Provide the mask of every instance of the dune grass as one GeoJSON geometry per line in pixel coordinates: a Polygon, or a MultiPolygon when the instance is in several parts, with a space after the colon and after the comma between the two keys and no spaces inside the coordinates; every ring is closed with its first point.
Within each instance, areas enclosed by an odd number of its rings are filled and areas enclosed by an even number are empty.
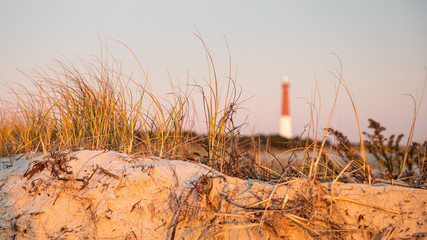
{"type": "MultiPolygon", "coordinates": [[[[32,87],[21,86],[11,89],[16,100],[14,103],[3,101],[0,115],[1,121],[0,155],[11,156],[32,151],[43,152],[46,156],[49,152],[80,149],[101,149],[114,150],[130,154],[138,154],[172,158],[187,158],[207,164],[227,173],[239,156],[237,148],[239,144],[237,140],[241,126],[234,123],[234,116],[238,108],[240,92],[235,81],[229,75],[221,77],[217,75],[212,57],[201,37],[199,37],[205,49],[209,67],[209,82],[205,85],[193,84],[184,89],[173,89],[168,99],[160,98],[156,95],[148,78],[137,57],[127,45],[121,43],[132,54],[139,65],[142,76],[138,78],[124,74],[118,61],[105,46],[100,58],[93,62],[81,61],[78,66],[69,61],[56,61],[55,65],[47,70],[36,70],[31,74],[25,75],[32,80],[32,87]],[[205,133],[195,135],[194,122],[190,101],[196,93],[202,99],[203,107],[205,133]]],[[[236,168],[228,172],[237,172],[236,168]]]]}
{"type": "Polygon", "coordinates": [[[310,102],[310,119],[307,131],[298,138],[288,141],[284,139],[258,136],[241,137],[240,132],[245,123],[235,123],[235,117],[240,107],[240,90],[231,70],[231,55],[228,48],[229,68],[222,77],[217,73],[214,60],[201,35],[197,35],[205,52],[208,71],[207,81],[203,84],[190,84],[183,89],[171,87],[171,93],[168,99],[157,96],[136,54],[124,43],[118,43],[126,48],[138,64],[140,76],[126,75],[119,62],[106,46],[96,61],[81,61],[77,65],[69,61],[58,61],[46,70],[36,70],[26,76],[32,80],[32,87],[19,86],[10,88],[16,98],[13,103],[1,100],[0,119],[0,156],[14,156],[21,153],[42,152],[46,155],[56,151],[84,149],[99,149],[114,150],[130,154],[139,154],[175,159],[186,159],[206,164],[224,173],[234,176],[264,180],[276,183],[298,177],[306,178],[310,181],[343,181],[372,183],[375,179],[400,180],[408,184],[423,185],[426,181],[426,144],[413,143],[412,139],[416,117],[420,109],[421,99],[415,107],[413,120],[406,147],[400,147],[399,142],[404,136],[385,138],[381,135],[382,128],[372,120],[373,134],[362,132],[354,95],[342,75],[342,64],[339,60],[339,69],[333,75],[337,81],[335,99],[330,112],[327,125],[322,131],[319,125],[321,102],[317,86],[310,102]],[[343,134],[330,127],[339,93],[343,89],[348,97],[356,118],[360,141],[357,151],[343,134]],[[195,119],[191,102],[196,97],[201,99],[204,120],[202,124],[203,133],[196,134],[194,127],[195,119]],[[293,152],[304,152],[301,161],[281,162],[276,156],[293,152]],[[366,156],[366,145],[368,150],[384,168],[373,172],[366,156]],[[261,155],[272,157],[268,160],[262,159],[261,155]],[[277,144],[283,147],[277,150],[277,144]]]}

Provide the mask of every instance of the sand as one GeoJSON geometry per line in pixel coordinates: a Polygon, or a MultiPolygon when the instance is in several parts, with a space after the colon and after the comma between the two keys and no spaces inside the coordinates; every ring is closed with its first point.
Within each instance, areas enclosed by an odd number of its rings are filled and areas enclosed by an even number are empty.
{"type": "Polygon", "coordinates": [[[45,157],[40,154],[33,158],[28,155],[13,158],[13,167],[9,166],[9,158],[0,160],[0,239],[240,239],[427,239],[427,190],[385,185],[373,185],[334,183],[320,183],[308,184],[306,179],[295,179],[286,183],[275,185],[253,180],[233,178],[222,174],[204,165],[186,161],[130,156],[112,151],[81,151],[45,157]]]}

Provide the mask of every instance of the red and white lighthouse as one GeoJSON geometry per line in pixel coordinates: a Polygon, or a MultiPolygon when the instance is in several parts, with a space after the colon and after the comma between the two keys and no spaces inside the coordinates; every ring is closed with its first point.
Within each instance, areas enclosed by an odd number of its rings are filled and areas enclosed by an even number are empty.
{"type": "Polygon", "coordinates": [[[292,129],[290,113],[289,102],[289,82],[287,77],[283,77],[282,88],[282,112],[280,120],[280,136],[290,139],[292,136],[292,129]]]}

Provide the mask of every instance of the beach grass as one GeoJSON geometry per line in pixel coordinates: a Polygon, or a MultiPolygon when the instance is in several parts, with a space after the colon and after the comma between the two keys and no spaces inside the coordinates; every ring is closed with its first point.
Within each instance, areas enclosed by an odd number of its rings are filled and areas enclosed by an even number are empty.
{"type": "Polygon", "coordinates": [[[172,87],[168,99],[157,95],[137,56],[125,43],[117,42],[127,49],[139,67],[140,76],[129,75],[122,70],[120,63],[106,46],[95,61],[81,61],[77,64],[70,62],[57,60],[54,65],[44,70],[39,68],[26,76],[33,82],[32,86],[9,87],[15,99],[12,103],[1,99],[0,120],[0,156],[11,156],[31,152],[42,152],[46,155],[53,152],[86,149],[102,149],[134,154],[173,159],[184,159],[206,164],[226,174],[239,177],[263,180],[276,183],[294,178],[305,178],[312,182],[317,180],[334,182],[338,181],[372,183],[378,180],[398,180],[410,186],[422,186],[426,181],[426,143],[420,144],[412,141],[416,119],[422,102],[414,100],[414,115],[405,147],[398,145],[404,136],[384,138],[381,126],[373,120],[369,120],[374,133],[362,132],[355,99],[351,89],[343,77],[341,60],[338,70],[332,74],[337,83],[334,101],[325,127],[320,127],[320,97],[317,86],[310,102],[310,118],[307,129],[301,136],[290,140],[271,136],[241,136],[241,130],[245,123],[237,123],[235,117],[239,110],[241,91],[231,70],[231,55],[228,48],[229,67],[221,77],[216,70],[214,59],[200,34],[196,34],[204,49],[208,68],[208,76],[203,84],[188,84],[184,89],[172,87]],[[340,132],[330,127],[339,93],[343,89],[348,97],[355,116],[360,141],[357,148],[340,132]],[[202,132],[197,132],[194,127],[196,120],[191,100],[196,97],[201,99],[203,116],[202,132]],[[302,157],[297,161],[284,162],[275,156],[283,154],[291,154],[302,151],[302,157]],[[374,156],[382,168],[374,171],[367,158],[367,151],[374,156]]]}

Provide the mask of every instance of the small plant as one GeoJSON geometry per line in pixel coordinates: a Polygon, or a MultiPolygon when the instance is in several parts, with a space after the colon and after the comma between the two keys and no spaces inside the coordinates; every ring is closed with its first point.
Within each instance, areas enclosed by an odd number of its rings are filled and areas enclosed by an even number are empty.
{"type": "Polygon", "coordinates": [[[372,129],[374,133],[363,132],[367,137],[365,143],[369,151],[381,165],[381,166],[386,168],[386,172],[384,177],[391,179],[398,179],[400,168],[403,164],[406,155],[405,168],[403,172],[402,178],[412,178],[417,175],[422,176],[425,171],[425,147],[426,143],[422,144],[414,142],[411,143],[408,148],[402,147],[400,143],[404,136],[403,134],[395,135],[393,134],[388,137],[383,136],[386,128],[376,121],[372,119],[369,119],[369,124],[368,128],[372,129]]]}
{"type": "MultiPolygon", "coordinates": [[[[393,134],[387,138],[382,133],[387,129],[382,126],[376,121],[372,119],[368,119],[369,123],[368,128],[373,130],[373,133],[364,132],[364,134],[367,138],[365,144],[368,150],[382,166],[386,168],[387,172],[387,178],[396,179],[398,175],[399,168],[401,165],[403,160],[404,154],[400,146],[400,142],[404,135],[400,133],[397,137],[393,134]]],[[[409,168],[412,168],[412,162],[408,161],[407,164],[409,168]]]]}
{"type": "MultiPolygon", "coordinates": [[[[395,135],[393,134],[388,137],[384,136],[385,127],[378,122],[372,119],[368,119],[369,123],[368,128],[373,131],[370,133],[366,131],[362,133],[366,136],[365,145],[368,151],[371,155],[380,165],[381,169],[377,170],[375,175],[377,182],[383,179],[398,180],[406,182],[413,186],[422,186],[426,181],[426,141],[422,144],[412,142],[408,149],[400,145],[404,136],[403,134],[395,135]],[[399,178],[400,168],[404,161],[406,153],[406,160],[404,174],[399,178]]],[[[346,136],[337,130],[330,128],[329,132],[339,142],[336,148],[337,153],[346,164],[350,164],[346,172],[352,172],[352,176],[360,180],[361,176],[357,177],[357,169],[363,162],[358,152],[352,149],[352,145],[346,136]]]]}

